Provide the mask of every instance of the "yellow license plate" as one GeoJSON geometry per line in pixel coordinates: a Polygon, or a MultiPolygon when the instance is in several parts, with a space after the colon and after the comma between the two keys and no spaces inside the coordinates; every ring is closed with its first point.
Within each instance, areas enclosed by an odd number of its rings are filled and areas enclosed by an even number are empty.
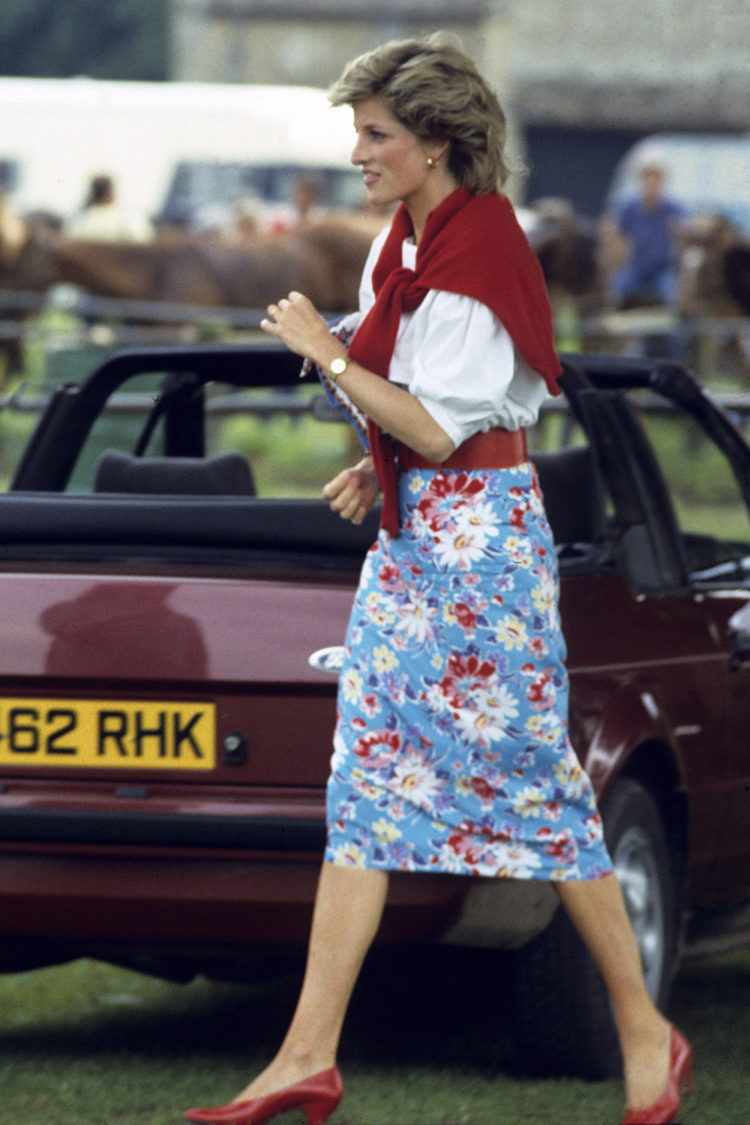
{"type": "Polygon", "coordinates": [[[205,703],[169,703],[149,701],[42,699],[0,699],[0,766],[86,767],[121,769],[126,768],[172,770],[209,770],[215,766],[215,705],[205,703]]]}

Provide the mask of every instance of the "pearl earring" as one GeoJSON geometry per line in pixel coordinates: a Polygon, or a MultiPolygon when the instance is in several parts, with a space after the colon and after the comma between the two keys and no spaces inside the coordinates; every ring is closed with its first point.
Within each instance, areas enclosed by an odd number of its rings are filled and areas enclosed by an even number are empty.
{"type": "Polygon", "coordinates": [[[426,162],[428,167],[431,169],[434,169],[436,165],[436,161],[432,157],[428,157],[426,162]]]}

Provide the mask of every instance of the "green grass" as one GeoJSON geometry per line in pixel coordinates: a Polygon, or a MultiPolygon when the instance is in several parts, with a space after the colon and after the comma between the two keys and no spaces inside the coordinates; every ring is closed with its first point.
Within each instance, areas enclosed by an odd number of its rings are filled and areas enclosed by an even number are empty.
{"type": "Polygon", "coordinates": [[[223,423],[216,448],[236,450],[244,454],[252,464],[259,494],[264,496],[309,497],[319,498],[324,485],[345,467],[361,458],[362,450],[354,445],[353,432],[349,426],[320,422],[309,416],[297,417],[278,414],[266,419],[241,415],[233,417],[223,423]]]}
{"type": "MultiPolygon", "coordinates": [[[[295,974],[258,985],[227,985],[200,980],[178,986],[87,960],[66,966],[0,978],[0,1125],[176,1125],[185,1106],[229,1099],[272,1052],[290,1015],[298,984],[295,974]]],[[[504,1024],[499,991],[469,964],[450,979],[413,971],[391,974],[388,960],[381,958],[362,979],[346,1028],[341,1061],[348,1092],[330,1125],[595,1125],[618,1122],[622,1116],[621,1083],[525,1079],[516,1072],[510,1027],[504,1024]]],[[[686,1100],[681,1125],[746,1125],[750,1100],[747,1060],[750,1049],[750,954],[746,952],[686,967],[678,981],[671,1015],[694,1043],[697,1088],[686,1100]]]]}

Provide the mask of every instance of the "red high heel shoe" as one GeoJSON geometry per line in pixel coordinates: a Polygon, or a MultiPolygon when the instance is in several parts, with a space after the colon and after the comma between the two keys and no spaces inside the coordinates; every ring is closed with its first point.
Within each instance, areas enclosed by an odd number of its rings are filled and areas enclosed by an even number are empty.
{"type": "Polygon", "coordinates": [[[235,1101],[223,1106],[191,1109],[183,1114],[189,1120],[210,1125],[263,1125],[277,1115],[288,1110],[300,1107],[306,1111],[308,1125],[322,1125],[340,1104],[343,1096],[343,1084],[338,1068],[332,1068],[272,1094],[247,1101],[235,1101]]]}
{"type": "Polygon", "coordinates": [[[627,1111],[622,1125],[669,1125],[679,1112],[681,1087],[684,1083],[688,1089],[692,1089],[692,1049],[687,1040],[673,1027],[671,1033],[669,1078],[665,1092],[651,1107],[627,1111]]]}

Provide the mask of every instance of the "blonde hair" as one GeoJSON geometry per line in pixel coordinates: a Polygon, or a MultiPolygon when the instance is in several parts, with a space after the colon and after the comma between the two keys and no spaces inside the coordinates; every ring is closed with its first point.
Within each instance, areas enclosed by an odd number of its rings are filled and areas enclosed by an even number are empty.
{"type": "Polygon", "coordinates": [[[465,53],[438,34],[425,39],[392,41],[361,56],[349,63],[328,94],[332,105],[353,105],[372,98],[381,99],[393,116],[421,140],[449,140],[449,168],[459,184],[479,194],[492,193],[504,184],[510,174],[505,154],[506,119],[497,97],[465,53]]]}

